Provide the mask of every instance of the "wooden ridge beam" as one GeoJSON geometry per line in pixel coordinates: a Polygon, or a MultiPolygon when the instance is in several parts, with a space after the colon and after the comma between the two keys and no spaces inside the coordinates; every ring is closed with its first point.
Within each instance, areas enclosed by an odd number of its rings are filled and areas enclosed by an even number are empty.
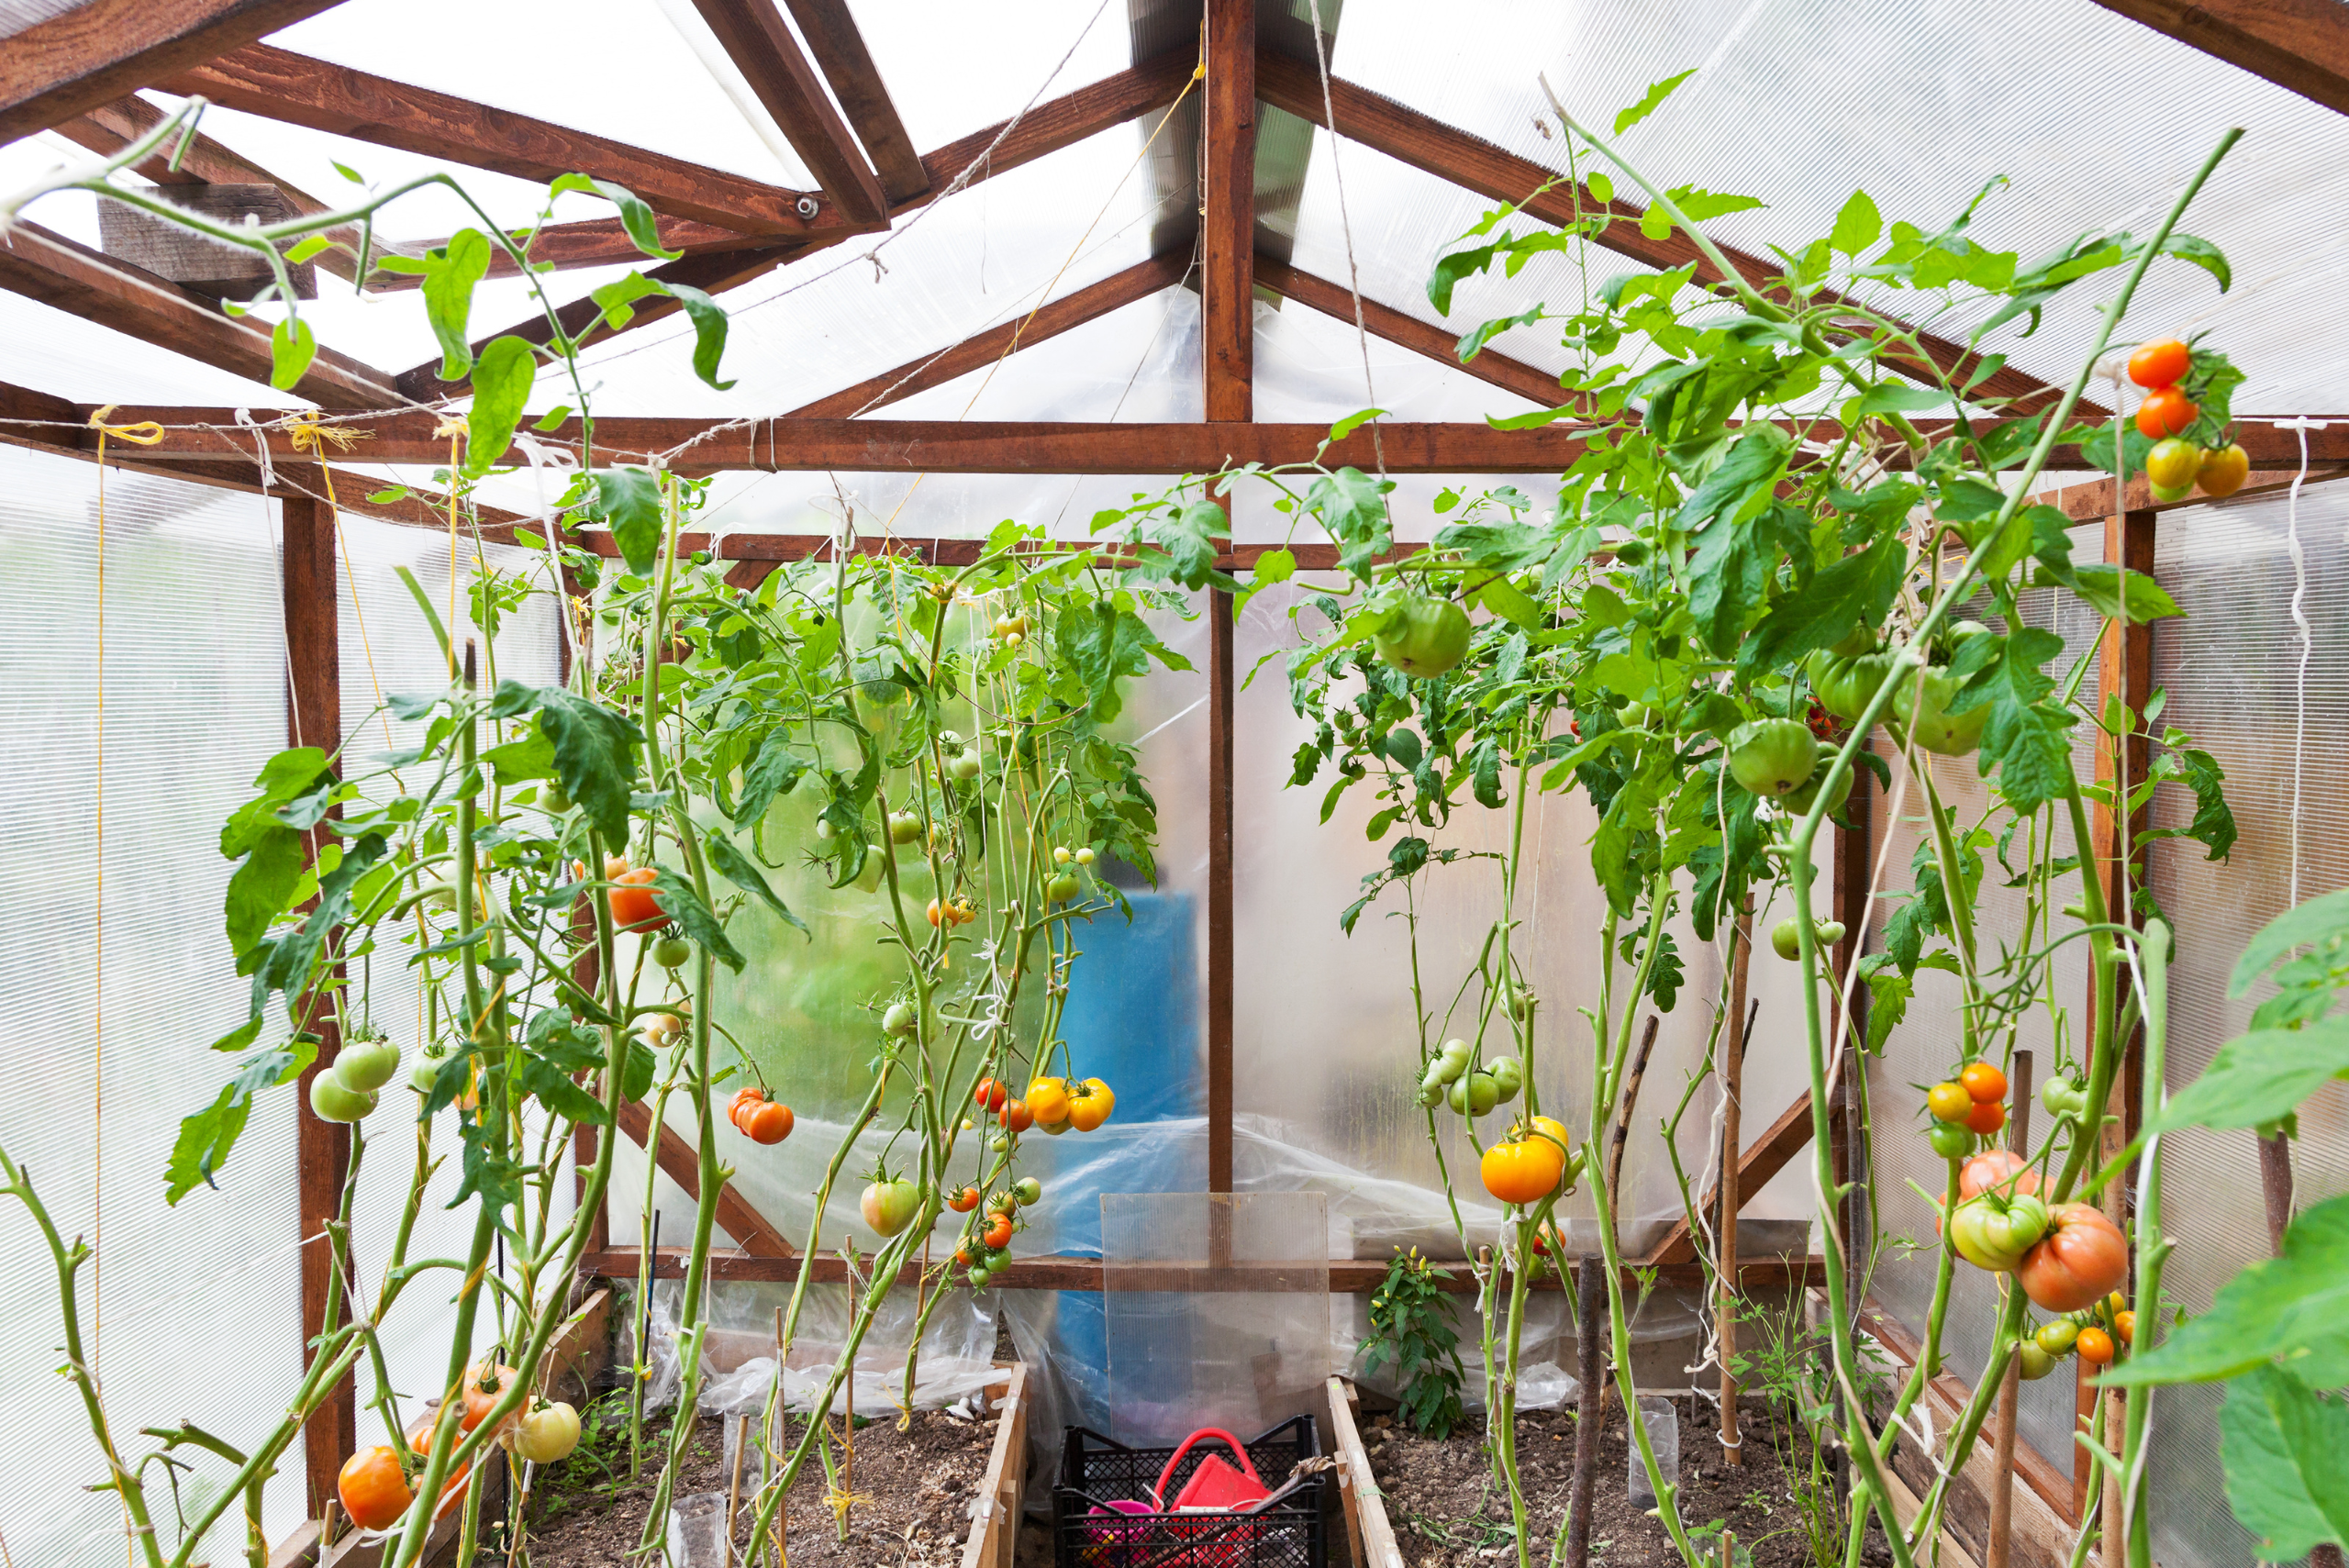
{"type": "Polygon", "coordinates": [[[831,201],[857,225],[885,225],[889,199],[773,0],[694,0],[694,6],[766,110],[831,201]]]}
{"type": "Polygon", "coordinates": [[[930,180],[845,0],[787,0],[791,16],[825,81],[829,83],[877,176],[881,189],[892,205],[919,196],[930,189],[930,180]]]}
{"type": "MultiPolygon", "coordinates": [[[[2235,495],[2222,503],[2198,493],[2181,500],[2166,501],[2153,495],[2149,481],[2142,474],[2132,475],[2125,487],[2123,506],[2115,508],[2112,478],[2105,477],[2036,493],[2030,497],[2030,504],[2052,506],[2076,523],[2109,518],[2116,510],[2152,512],[2173,511],[2194,506],[2230,504],[2240,499],[2288,490],[2301,474],[2296,466],[2254,469],[2235,495]]],[[[2306,485],[2325,483],[2349,475],[2349,467],[2340,466],[2338,458],[2334,464],[2311,468],[2304,479],[2306,485]]]]}
{"type": "MultiPolygon", "coordinates": [[[[1807,1092],[1784,1110],[1756,1141],[1742,1148],[1738,1162],[1738,1190],[1749,1196],[1778,1173],[1809,1141],[1812,1129],[1810,1096],[1807,1092]]],[[[1639,1266],[1687,1263],[1696,1257],[1687,1218],[1684,1213],[1638,1262],[1639,1266]]],[[[1719,1206],[1720,1189],[1718,1180],[1707,1188],[1699,1207],[1709,1214],[1719,1206]]]]}
{"type": "MultiPolygon", "coordinates": [[[[1577,194],[1552,184],[1555,172],[1489,142],[1355,84],[1332,78],[1329,104],[1338,121],[1335,131],[1412,166],[1497,202],[1516,202],[1528,215],[1562,228],[1576,221],[1577,205],[1584,217],[1602,213],[1611,218],[1595,242],[1660,271],[1694,263],[1699,282],[1724,281],[1686,234],[1675,228],[1661,240],[1649,238],[1638,228],[1642,208],[1619,198],[1602,203],[1585,186],[1577,194]]],[[[1257,61],[1257,84],[1263,100],[1327,129],[1320,79],[1310,66],[1266,51],[1257,61]]],[[[2026,412],[2052,404],[2063,390],[2009,365],[1987,375],[1974,391],[1981,398],[2014,398],[2026,412]]],[[[1910,373],[1930,374],[1935,367],[1961,385],[1978,370],[1982,358],[1954,341],[1918,330],[1915,335],[1932,365],[1909,361],[1910,373]]],[[[1721,248],[1732,264],[1757,288],[1782,271],[1778,263],[1728,247],[1721,248]]],[[[2083,400],[2076,407],[2084,418],[2109,413],[2083,400]]],[[[1842,296],[1822,292],[1813,299],[1832,304],[1842,296]]],[[[1904,365],[1897,350],[1885,360],[1897,370],[1904,365]]]]}
{"type": "Polygon", "coordinates": [[[83,0],[82,4],[10,34],[0,46],[0,143],[56,126],[177,72],[246,44],[331,7],[339,0],[83,0]]]}
{"type": "MultiPolygon", "coordinates": [[[[777,1261],[794,1260],[796,1253],[789,1242],[729,1182],[721,1184],[717,1202],[717,1219],[750,1256],[777,1261]]],[[[697,1201],[700,1195],[699,1159],[693,1144],[664,1122],[660,1126],[653,1153],[658,1166],[689,1196],[697,1201]]],[[[642,1101],[627,1101],[620,1106],[618,1122],[622,1130],[642,1148],[652,1130],[651,1110],[642,1101]]]]}
{"type": "MultiPolygon", "coordinates": [[[[903,216],[952,191],[965,171],[985,156],[970,183],[1019,167],[1173,102],[1191,74],[1191,61],[1170,53],[1039,106],[1014,123],[1000,122],[946,145],[921,159],[930,183],[923,194],[893,206],[891,217],[903,216]]],[[[735,250],[718,248],[654,268],[647,275],[658,282],[685,284],[714,295],[740,285],[811,251],[846,239],[860,230],[838,229],[819,239],[735,250]]],[[[422,402],[443,395],[436,358],[401,373],[396,381],[406,395],[422,402]]],[[[607,333],[637,329],[674,316],[680,308],[674,301],[655,296],[640,301],[628,325],[607,333]]],[[[601,314],[591,300],[582,299],[558,308],[565,331],[578,336],[601,314]]],[[[550,338],[543,316],[535,316],[473,343],[476,355],[492,337],[512,335],[543,345],[550,338]]],[[[603,260],[624,259],[616,252],[603,260]]]]}
{"type": "Polygon", "coordinates": [[[1200,282],[1205,409],[1209,421],[1245,421],[1252,418],[1254,174],[1257,112],[1255,0],[1206,0],[1204,143],[1200,176],[1203,207],[1200,282]]]}
{"type": "Polygon", "coordinates": [[[2103,7],[2285,88],[2337,113],[2349,114],[2349,18],[2338,0],[2096,0],[2103,7]]]}
{"type": "MultiPolygon", "coordinates": [[[[1445,364],[1549,408],[1569,402],[1556,376],[1487,348],[1467,361],[1457,358],[1455,335],[1365,296],[1362,301],[1363,326],[1372,335],[1445,364]]],[[[1354,323],[1353,297],[1347,288],[1259,253],[1254,260],[1254,278],[1257,284],[1352,327],[1354,323]]],[[[1573,400],[1579,406],[1586,401],[1577,394],[1573,400]]]]}
{"type": "MultiPolygon", "coordinates": [[[[268,384],[273,362],[267,325],[228,317],[210,299],[31,223],[19,222],[0,247],[0,287],[255,382],[268,384]]],[[[399,406],[405,400],[390,378],[360,361],[321,346],[294,393],[318,407],[343,411],[399,406]]]]}
{"type": "Polygon", "coordinates": [[[198,95],[240,111],[542,183],[576,171],[618,182],[660,211],[755,235],[791,239],[855,226],[837,209],[804,218],[796,206],[803,195],[624,143],[257,43],[173,75],[161,84],[175,94],[198,95]]]}
{"type": "Polygon", "coordinates": [[[1188,268],[1188,256],[1170,254],[1150,259],[938,352],[911,361],[791,411],[787,418],[849,418],[907,398],[1074,328],[1179,284],[1188,268]]]}
{"type": "MultiPolygon", "coordinates": [[[[680,535],[675,548],[681,555],[709,549],[719,558],[749,566],[771,566],[830,558],[835,542],[830,535],[685,532],[680,535]]],[[[851,543],[850,555],[863,558],[897,557],[947,567],[974,565],[985,553],[985,540],[971,538],[921,539],[896,535],[888,538],[861,537],[851,543]]],[[[1134,554],[1121,546],[1091,539],[1061,539],[1037,548],[1037,554],[1092,551],[1095,563],[1105,569],[1122,569],[1136,563],[1134,554]]],[[[1302,542],[1286,547],[1295,558],[1297,572],[1338,571],[1340,551],[1335,544],[1302,542]]],[[[1216,569],[1230,573],[1252,569],[1262,557],[1280,545],[1239,545],[1215,557],[1216,569]]],[[[607,531],[576,534],[571,541],[606,559],[618,559],[618,547],[607,531]]],[[[1402,550],[1381,552],[1379,562],[1400,559],[1402,550]]]]}

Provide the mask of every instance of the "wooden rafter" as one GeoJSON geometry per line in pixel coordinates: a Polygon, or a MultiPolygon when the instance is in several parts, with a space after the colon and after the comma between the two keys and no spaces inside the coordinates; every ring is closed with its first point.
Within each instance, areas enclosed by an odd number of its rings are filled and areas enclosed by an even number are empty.
{"type": "Polygon", "coordinates": [[[1253,266],[1255,125],[1258,107],[1255,80],[1255,0],[1208,0],[1206,17],[1205,148],[1200,170],[1203,215],[1201,284],[1206,414],[1210,421],[1239,421],[1252,418],[1253,266]]]}
{"type": "MultiPolygon", "coordinates": [[[[1699,281],[1720,282],[1719,274],[1683,232],[1675,229],[1661,239],[1649,239],[1638,227],[1642,209],[1620,198],[1602,203],[1585,186],[1577,193],[1557,183],[1553,172],[1486,140],[1359,86],[1333,78],[1329,90],[1339,133],[1420,170],[1497,201],[1516,202],[1530,216],[1560,228],[1575,223],[1577,214],[1608,213],[1612,218],[1596,242],[1658,270],[1695,263],[1699,281]]],[[[1312,68],[1267,51],[1257,60],[1258,92],[1264,101],[1327,129],[1320,80],[1312,68]]],[[[2026,411],[2052,402],[2062,390],[2008,365],[1982,378],[1974,395],[2012,399],[2026,411]]],[[[1912,329],[1932,365],[1961,384],[1976,372],[1981,358],[1954,341],[1912,329]]],[[[1724,253],[1749,281],[1760,286],[1782,271],[1775,262],[1724,246],[1724,253]]],[[[2083,401],[2077,408],[2085,417],[2108,412],[2083,401]]],[[[1885,362],[1901,369],[1902,352],[1892,350],[1885,362]]],[[[1839,296],[1823,293],[1814,300],[1832,304],[1839,296]]],[[[1930,367],[1910,359],[1914,373],[1927,373],[1930,367]]]]}
{"type": "MultiPolygon", "coordinates": [[[[1009,171],[1172,103],[1192,73],[1190,59],[1167,54],[1039,106],[1017,120],[990,126],[923,156],[928,183],[923,194],[892,206],[891,217],[905,216],[950,191],[964,171],[978,163],[971,183],[1009,171]]],[[[852,230],[835,230],[828,237],[744,250],[714,250],[655,267],[647,275],[663,283],[684,283],[714,295],[739,286],[810,251],[852,237],[852,230]]],[[[443,395],[435,359],[401,373],[396,381],[406,395],[421,401],[443,395]]],[[[621,330],[632,330],[669,317],[679,308],[673,301],[651,296],[638,303],[634,317],[621,330]]],[[[562,306],[557,313],[566,331],[576,336],[601,314],[590,299],[562,306]]],[[[476,341],[475,353],[493,337],[511,334],[539,344],[549,340],[544,317],[533,317],[476,341]]]]}
{"type": "Polygon", "coordinates": [[[787,418],[849,418],[907,398],[1089,322],[1180,283],[1188,268],[1188,257],[1167,255],[1143,261],[931,355],[900,365],[855,385],[795,409],[787,418]]]}
{"type": "Polygon", "coordinates": [[[2337,0],[2096,0],[2102,6],[2338,112],[2349,115],[2349,17],[2337,0]]]}
{"type": "Polygon", "coordinates": [[[839,214],[821,210],[812,220],[799,214],[797,193],[587,133],[264,45],[251,45],[173,75],[161,84],[173,93],[199,96],[245,112],[441,160],[543,183],[575,171],[615,181],[662,211],[747,233],[795,239],[847,225],[839,214]]]}
{"type": "Polygon", "coordinates": [[[80,5],[12,33],[0,47],[0,143],[55,126],[179,71],[232,50],[331,7],[339,0],[83,0],[80,5]]]}
{"type": "Polygon", "coordinates": [[[825,193],[852,222],[864,225],[885,224],[889,198],[776,6],[775,0],[693,0],[696,9],[744,77],[763,106],[798,153],[825,193]]]}
{"type": "Polygon", "coordinates": [[[878,177],[881,188],[891,204],[907,201],[929,190],[930,177],[907,134],[845,0],[787,0],[791,15],[825,80],[829,83],[878,177]]]}
{"type": "MultiPolygon", "coordinates": [[[[268,383],[273,363],[268,326],[228,317],[212,300],[30,223],[19,223],[0,249],[0,287],[256,382],[268,383]]],[[[321,347],[295,392],[318,407],[340,410],[395,407],[403,401],[390,379],[356,360],[321,347]]]]}
{"type": "MultiPolygon", "coordinates": [[[[1362,302],[1363,327],[1372,335],[1442,362],[1549,408],[1568,401],[1555,375],[1487,348],[1467,361],[1457,358],[1455,335],[1365,296],[1362,302]]],[[[1353,298],[1347,288],[1259,253],[1253,266],[1257,284],[1352,327],[1355,321],[1353,298]]]]}

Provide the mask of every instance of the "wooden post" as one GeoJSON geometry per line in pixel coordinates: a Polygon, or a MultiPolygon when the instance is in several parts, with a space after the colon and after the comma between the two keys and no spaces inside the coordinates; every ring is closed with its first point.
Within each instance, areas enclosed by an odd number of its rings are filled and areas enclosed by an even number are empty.
{"type": "MultiPolygon", "coordinates": [[[[1998,1398],[1991,1486],[1989,1534],[1983,1568],[2009,1568],[2011,1530],[2013,1471],[2019,1422],[2020,1357],[2009,1357],[1998,1398]]],[[[2029,1129],[2033,1056],[2030,1051],[2016,1051],[2009,1080],[2011,1106],[2008,1146],[2027,1159],[2030,1152],[2029,1129]]],[[[2017,1287],[2009,1276],[2007,1286],[2017,1287]]]]}
{"type": "Polygon", "coordinates": [[[1727,1043],[1721,1071],[1724,1097],[1718,1249],[1719,1301],[1716,1331],[1720,1376],[1720,1439],[1726,1464],[1742,1467],[1743,1463],[1738,1411],[1738,1382],[1733,1370],[1738,1299],[1737,1225],[1743,1197],[1740,1190],[1742,1064],[1748,1026],[1745,1003],[1753,940],[1753,916],[1750,902],[1739,911],[1733,929],[1727,1043]]]}
{"type": "MultiPolygon", "coordinates": [[[[281,590],[288,665],[288,741],[335,753],[341,744],[335,517],[322,503],[305,497],[281,500],[281,590]]],[[[348,1126],[322,1121],[309,1107],[309,1086],[317,1073],[330,1067],[340,1042],[337,1019],[323,1009],[310,1023],[318,1039],[318,1056],[298,1079],[296,1140],[302,1329],[306,1367],[315,1352],[310,1343],[322,1330],[334,1260],[324,1228],[339,1216],[340,1195],[349,1167],[351,1142],[348,1126]]],[[[341,1462],[356,1447],[355,1385],[347,1375],[305,1425],[304,1442],[309,1517],[317,1518],[332,1496],[341,1462]]],[[[306,860],[314,856],[319,833],[314,828],[305,847],[306,860]]]]}
{"type": "Polygon", "coordinates": [[[1574,1467],[1570,1483],[1568,1528],[1565,1568],[1587,1568],[1592,1538],[1591,1522],[1597,1464],[1605,1408],[1602,1358],[1603,1314],[1607,1299],[1604,1257],[1596,1251],[1584,1253],[1575,1270],[1579,1395],[1574,1467]]]}

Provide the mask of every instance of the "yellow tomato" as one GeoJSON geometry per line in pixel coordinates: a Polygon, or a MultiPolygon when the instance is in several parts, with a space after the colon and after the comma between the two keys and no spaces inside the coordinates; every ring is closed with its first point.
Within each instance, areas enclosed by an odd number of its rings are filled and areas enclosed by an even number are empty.
{"type": "Polygon", "coordinates": [[[1070,1098],[1065,1080],[1055,1077],[1038,1077],[1030,1081],[1024,1097],[1038,1124],[1051,1124],[1066,1120],[1069,1113],[1070,1098]]]}
{"type": "Polygon", "coordinates": [[[1563,1178],[1564,1164],[1563,1152],[1545,1137],[1532,1137],[1492,1145],[1482,1156],[1480,1173],[1487,1193],[1505,1204],[1533,1205],[1555,1190],[1563,1178]]]}
{"type": "Polygon", "coordinates": [[[1067,1119],[1078,1131],[1089,1132],[1096,1129],[1108,1120],[1114,1108],[1114,1095],[1103,1081],[1097,1077],[1085,1080],[1070,1089],[1067,1119]]]}

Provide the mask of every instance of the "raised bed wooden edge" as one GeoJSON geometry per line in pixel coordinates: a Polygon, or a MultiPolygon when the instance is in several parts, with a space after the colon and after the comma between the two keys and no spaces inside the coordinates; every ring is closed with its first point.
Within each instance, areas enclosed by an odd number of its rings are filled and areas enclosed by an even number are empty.
{"type": "Polygon", "coordinates": [[[1008,1384],[997,1403],[998,1425],[988,1465],[982,1480],[980,1496],[985,1506],[977,1512],[962,1557],[962,1568],[1012,1568],[1023,1507],[1028,1460],[1026,1435],[1028,1409],[1026,1392],[1028,1367],[1024,1362],[1013,1364],[1008,1384]]]}
{"type": "Polygon", "coordinates": [[[1352,1560],[1357,1568],[1405,1568],[1353,1417],[1356,1396],[1349,1381],[1334,1374],[1327,1383],[1332,1451],[1337,1459],[1339,1482],[1352,1560]]]}

